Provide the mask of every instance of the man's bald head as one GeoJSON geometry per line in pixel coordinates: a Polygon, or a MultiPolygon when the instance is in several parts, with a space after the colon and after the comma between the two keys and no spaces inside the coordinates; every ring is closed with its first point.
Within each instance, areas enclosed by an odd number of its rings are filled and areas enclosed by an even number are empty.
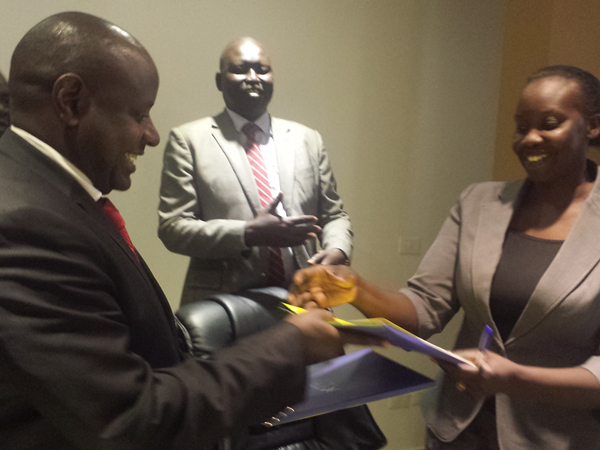
{"type": "Polygon", "coordinates": [[[249,44],[248,47],[254,46],[262,52],[270,62],[265,49],[263,45],[254,39],[250,37],[242,37],[236,39],[228,44],[225,48],[221,54],[219,67],[222,73],[227,67],[232,56],[238,53],[245,44],[249,44]]]}
{"type": "Polygon", "coordinates": [[[10,125],[9,106],[9,102],[8,85],[6,80],[0,71],[0,137],[4,132],[10,125]]]}
{"type": "Polygon", "coordinates": [[[56,80],[63,74],[74,73],[80,76],[85,82],[88,89],[95,91],[111,74],[111,62],[128,52],[134,52],[149,57],[146,51],[135,38],[117,26],[95,16],[78,12],[65,12],[48,17],[34,27],[21,39],[12,56],[9,83],[13,110],[17,113],[32,110],[39,107],[39,102],[48,99],[56,80]]]}

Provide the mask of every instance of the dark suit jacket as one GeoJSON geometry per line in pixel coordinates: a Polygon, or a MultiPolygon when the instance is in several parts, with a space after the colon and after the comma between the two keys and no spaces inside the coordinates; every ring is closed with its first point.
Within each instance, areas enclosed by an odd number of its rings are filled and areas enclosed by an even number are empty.
{"type": "Polygon", "coordinates": [[[243,341],[211,362],[182,356],[170,307],[143,259],[137,261],[113,224],[94,201],[64,170],[9,130],[0,141],[0,446],[4,449],[197,449],[213,445],[219,438],[260,420],[301,399],[305,380],[300,330],[286,323],[243,341]]]}

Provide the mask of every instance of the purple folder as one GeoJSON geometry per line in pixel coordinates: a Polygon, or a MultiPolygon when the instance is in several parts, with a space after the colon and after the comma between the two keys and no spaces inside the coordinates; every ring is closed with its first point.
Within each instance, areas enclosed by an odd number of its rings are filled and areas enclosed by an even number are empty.
{"type": "Polygon", "coordinates": [[[327,361],[312,365],[308,369],[308,375],[305,399],[302,403],[293,406],[293,411],[285,411],[275,416],[281,421],[270,421],[274,425],[281,424],[298,420],[304,418],[359,405],[432,387],[435,383],[433,380],[395,362],[368,349],[365,349],[327,361]]]}

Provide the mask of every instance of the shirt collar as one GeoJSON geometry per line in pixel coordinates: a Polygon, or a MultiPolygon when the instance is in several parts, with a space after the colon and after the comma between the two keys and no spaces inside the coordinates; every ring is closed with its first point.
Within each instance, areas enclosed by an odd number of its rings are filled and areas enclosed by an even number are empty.
{"type": "Polygon", "coordinates": [[[52,147],[26,131],[11,124],[11,130],[35,148],[55,162],[74,178],[95,201],[97,201],[101,198],[102,194],[93,184],[89,178],[79,169],[66,158],[52,147]]]}
{"type": "MultiPolygon", "coordinates": [[[[265,135],[270,136],[271,132],[270,116],[267,110],[262,115],[257,118],[253,123],[258,126],[265,135]]],[[[238,114],[228,108],[225,108],[231,119],[237,132],[242,134],[242,129],[244,125],[250,121],[238,114]]]]}

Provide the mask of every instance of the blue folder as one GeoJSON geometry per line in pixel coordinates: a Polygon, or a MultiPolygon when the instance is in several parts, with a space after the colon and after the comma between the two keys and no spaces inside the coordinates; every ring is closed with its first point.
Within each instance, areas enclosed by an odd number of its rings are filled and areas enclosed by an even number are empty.
{"type": "Polygon", "coordinates": [[[301,404],[292,405],[293,411],[287,410],[275,416],[279,421],[274,420],[270,422],[274,425],[295,421],[304,418],[359,405],[432,387],[435,381],[372,351],[368,348],[333,359],[309,366],[305,399],[301,404]]]}

